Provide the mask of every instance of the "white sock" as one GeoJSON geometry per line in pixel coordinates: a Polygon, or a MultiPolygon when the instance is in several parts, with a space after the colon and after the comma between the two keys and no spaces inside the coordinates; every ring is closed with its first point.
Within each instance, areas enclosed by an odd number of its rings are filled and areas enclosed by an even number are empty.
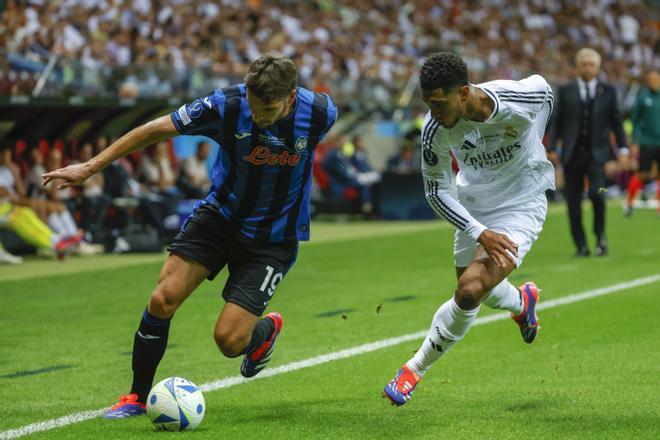
{"type": "Polygon", "coordinates": [[[523,299],[518,289],[514,287],[506,278],[492,289],[488,296],[480,302],[491,308],[507,310],[513,312],[516,316],[521,314],[524,306],[523,299]]]}
{"type": "Polygon", "coordinates": [[[421,347],[411,359],[405,364],[420,377],[426,373],[433,363],[458,341],[463,338],[472,324],[475,320],[480,307],[470,310],[464,310],[460,308],[452,298],[440,306],[433,319],[431,327],[421,347]]]}
{"type": "Polygon", "coordinates": [[[74,219],[69,211],[65,210],[64,212],[60,213],[60,218],[65,228],[65,234],[70,236],[74,236],[78,233],[78,229],[74,219]]]}
{"type": "Polygon", "coordinates": [[[50,227],[56,234],[61,235],[65,234],[65,227],[58,213],[52,213],[47,217],[47,222],[50,227]]]}

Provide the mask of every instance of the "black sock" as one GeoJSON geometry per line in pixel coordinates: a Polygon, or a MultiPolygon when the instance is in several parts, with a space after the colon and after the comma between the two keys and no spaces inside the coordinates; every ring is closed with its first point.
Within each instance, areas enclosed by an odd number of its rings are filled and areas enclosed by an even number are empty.
{"type": "Polygon", "coordinates": [[[157,367],[164,354],[167,344],[169,329],[171,318],[167,319],[161,319],[152,315],[145,309],[138,330],[135,334],[132,359],[133,381],[131,388],[131,393],[137,394],[139,402],[145,403],[152,385],[157,367]]]}
{"type": "Polygon", "coordinates": [[[243,354],[248,354],[253,352],[267,340],[271,336],[275,329],[274,323],[271,319],[267,318],[262,318],[258,320],[251,336],[250,342],[243,352],[243,354]]]}

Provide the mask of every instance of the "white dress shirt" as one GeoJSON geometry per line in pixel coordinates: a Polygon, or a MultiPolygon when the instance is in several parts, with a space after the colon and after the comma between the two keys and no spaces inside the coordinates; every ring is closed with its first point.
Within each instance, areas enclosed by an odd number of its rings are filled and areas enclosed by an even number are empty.
{"type": "Polygon", "coordinates": [[[587,86],[589,89],[589,95],[591,99],[594,99],[595,97],[597,83],[597,79],[595,78],[586,83],[579,76],[577,80],[579,86],[579,90],[581,101],[585,102],[587,99],[587,86]]]}

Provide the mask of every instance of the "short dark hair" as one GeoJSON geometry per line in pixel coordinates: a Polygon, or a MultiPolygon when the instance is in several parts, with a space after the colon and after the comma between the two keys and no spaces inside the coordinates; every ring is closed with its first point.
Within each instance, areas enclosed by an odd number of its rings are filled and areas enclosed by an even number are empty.
{"type": "Polygon", "coordinates": [[[433,54],[426,59],[423,64],[419,76],[421,88],[425,90],[433,90],[441,88],[446,92],[458,86],[463,86],[468,84],[468,72],[467,65],[464,60],[454,53],[448,52],[439,52],[433,54]]]}
{"type": "Polygon", "coordinates": [[[260,57],[251,64],[245,77],[244,81],[249,91],[267,103],[287,97],[290,92],[296,87],[297,81],[297,70],[292,60],[288,58],[268,54],[260,57]]]}

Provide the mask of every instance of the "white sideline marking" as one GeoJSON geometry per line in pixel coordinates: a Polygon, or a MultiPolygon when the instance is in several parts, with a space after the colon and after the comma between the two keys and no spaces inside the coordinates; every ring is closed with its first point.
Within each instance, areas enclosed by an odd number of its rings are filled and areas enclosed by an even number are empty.
{"type": "MultiPolygon", "coordinates": [[[[258,376],[247,380],[241,376],[234,376],[201,385],[202,391],[209,392],[302,369],[371,352],[421,338],[427,334],[428,330],[423,330],[417,332],[369,343],[354,347],[294,362],[265,370],[258,376]]],[[[569,295],[539,303],[538,308],[539,310],[552,308],[585,300],[632,288],[654,283],[660,281],[660,273],[645,277],[596,289],[569,295]]],[[[107,408],[81,412],[54,419],[34,423],[0,433],[0,439],[12,439],[34,433],[53,429],[95,418],[101,415],[107,408]]],[[[481,325],[510,318],[510,313],[505,312],[490,315],[477,319],[473,325],[481,325]]]]}

